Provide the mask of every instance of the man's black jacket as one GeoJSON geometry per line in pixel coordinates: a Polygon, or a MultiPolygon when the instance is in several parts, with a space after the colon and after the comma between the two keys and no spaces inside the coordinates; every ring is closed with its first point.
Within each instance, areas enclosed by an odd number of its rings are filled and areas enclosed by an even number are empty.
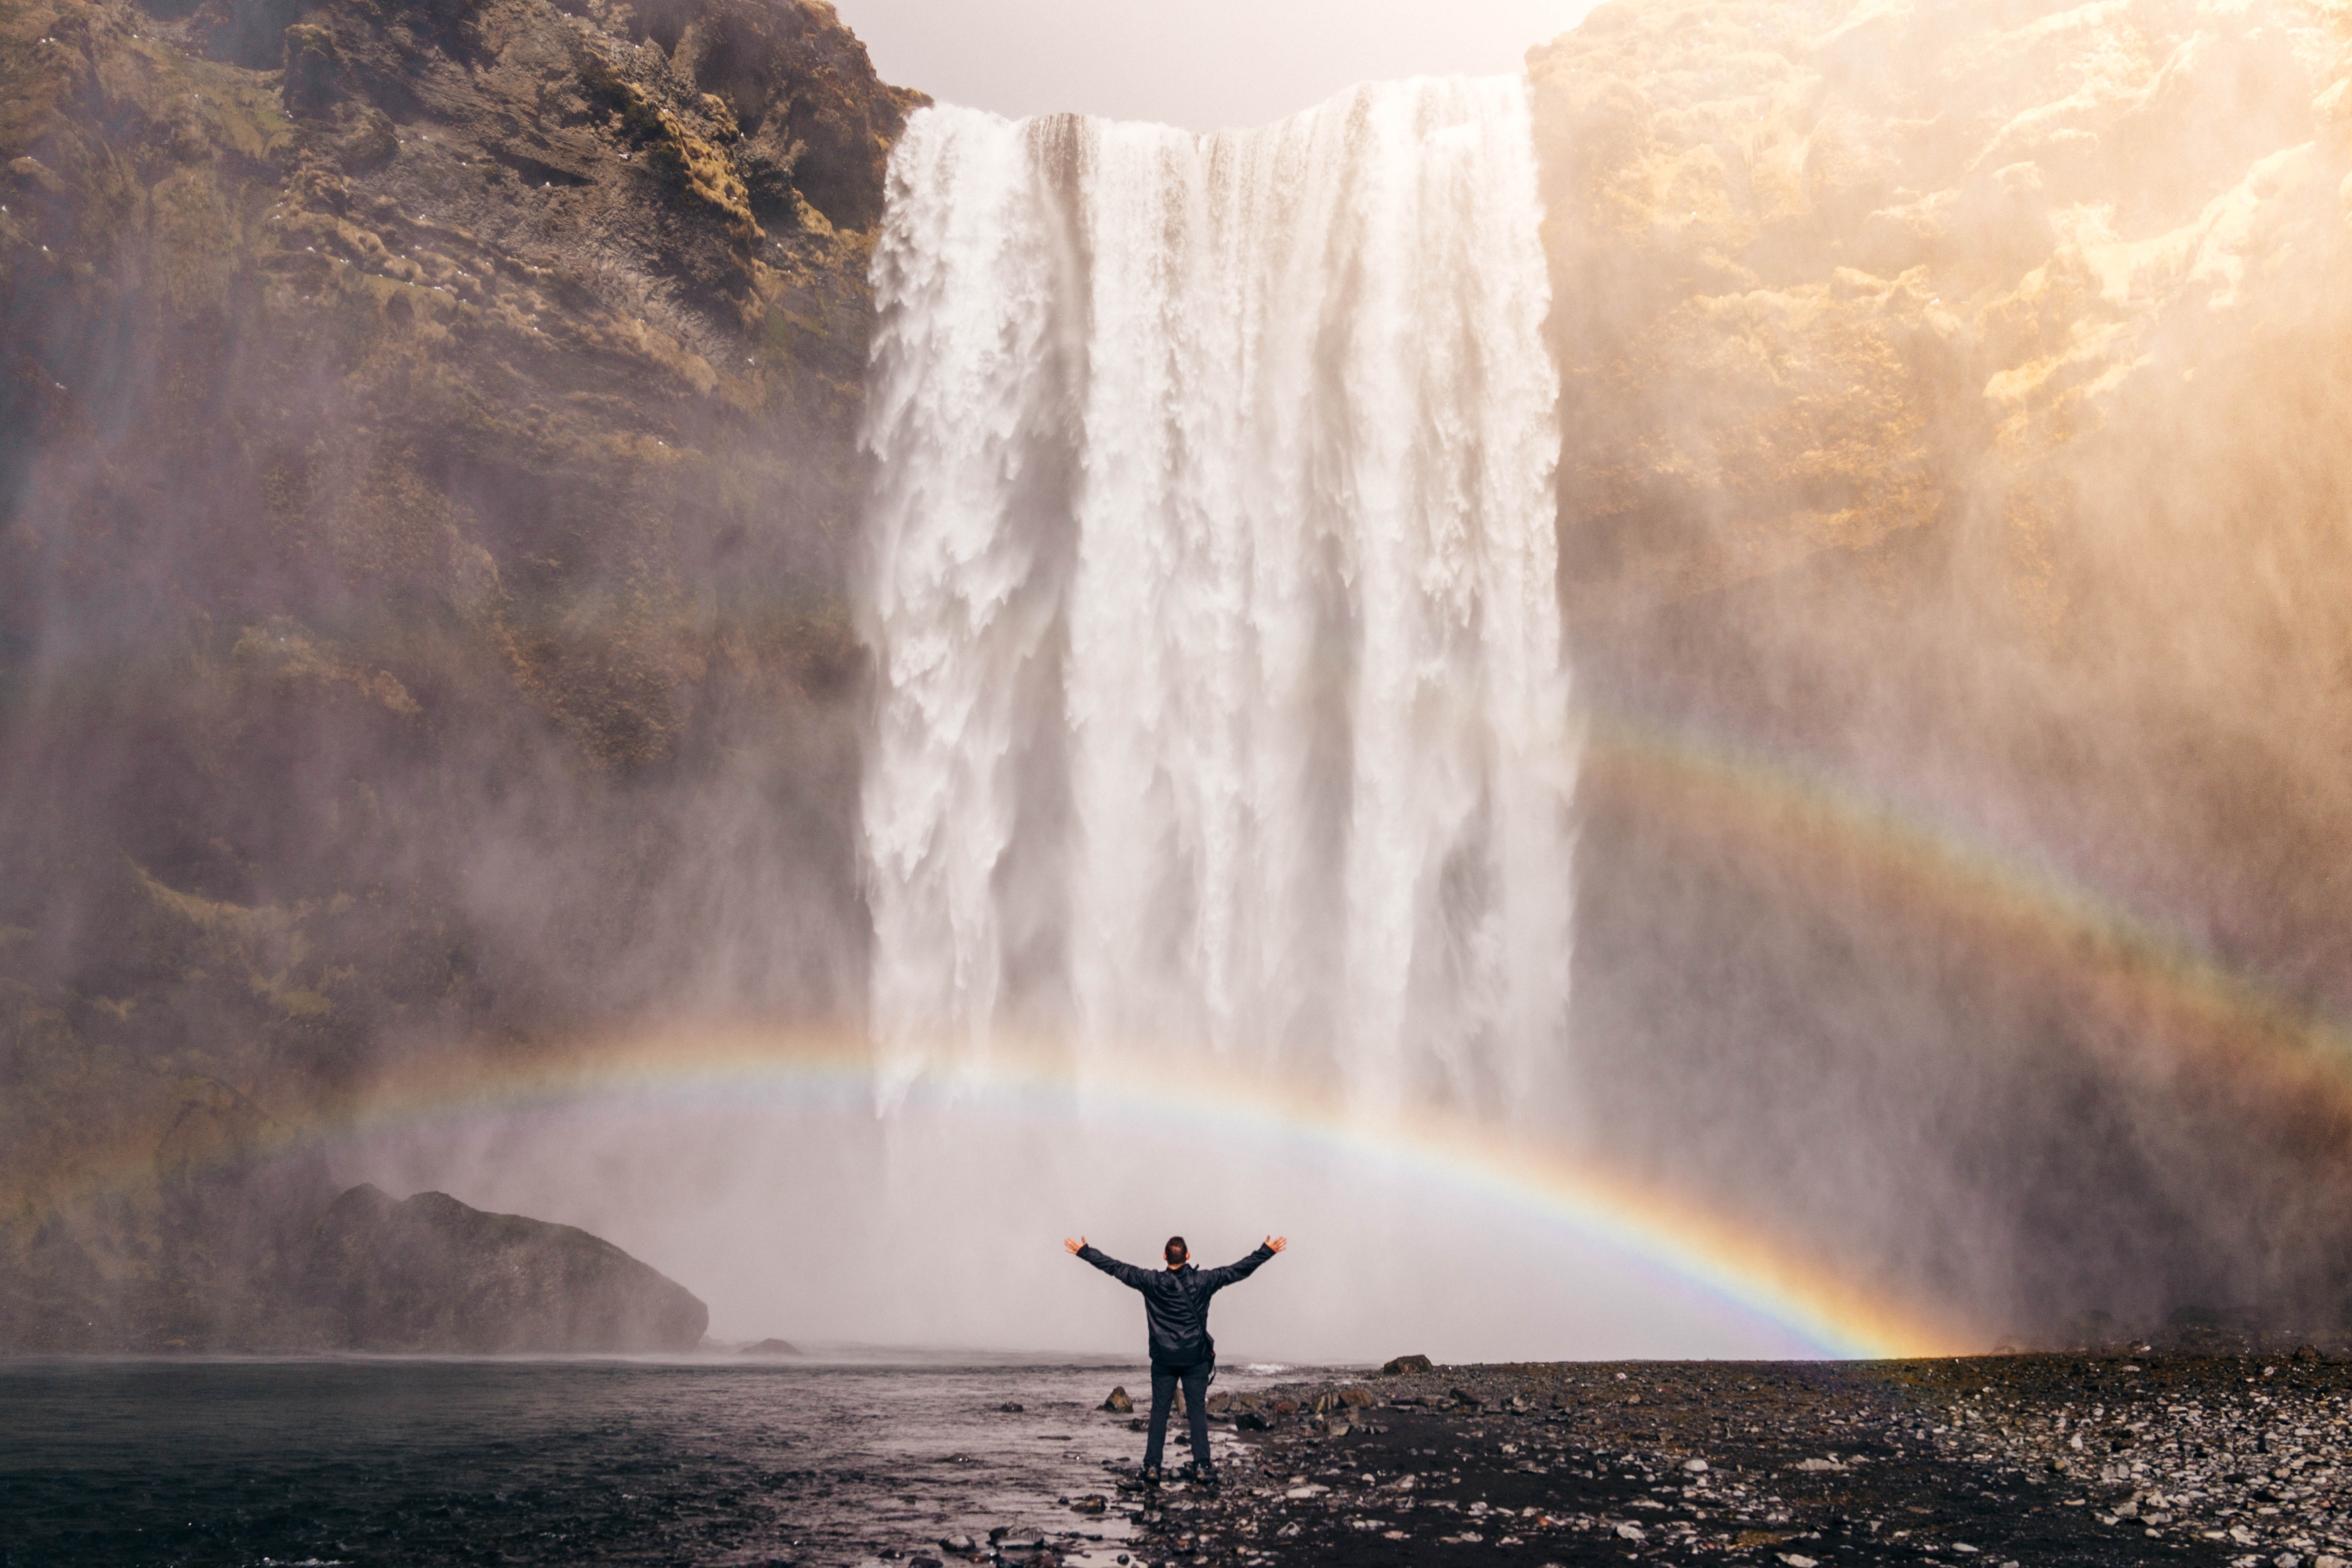
{"type": "Polygon", "coordinates": [[[1214,1344],[1205,1327],[1210,1299],[1219,1290],[1246,1277],[1276,1253],[1263,1244],[1239,1262],[1205,1271],[1189,1264],[1178,1269],[1146,1270],[1118,1261],[1089,1244],[1076,1255],[1144,1295],[1148,1320],[1150,1357],[1154,1363],[1180,1368],[1214,1358],[1214,1344]]]}

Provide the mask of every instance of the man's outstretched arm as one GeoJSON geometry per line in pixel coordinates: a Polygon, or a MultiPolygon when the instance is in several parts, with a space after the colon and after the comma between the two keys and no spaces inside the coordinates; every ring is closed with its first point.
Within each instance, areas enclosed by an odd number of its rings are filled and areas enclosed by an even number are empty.
{"type": "Polygon", "coordinates": [[[1213,1291],[1245,1278],[1265,1262],[1286,1248],[1286,1237],[1267,1237],[1258,1249],[1236,1262],[1218,1269],[1203,1271],[1203,1281],[1213,1291]]]}
{"type": "Polygon", "coordinates": [[[1132,1288],[1144,1289],[1150,1277],[1148,1271],[1112,1259],[1080,1239],[1066,1239],[1065,1247],[1071,1253],[1132,1288]]]}

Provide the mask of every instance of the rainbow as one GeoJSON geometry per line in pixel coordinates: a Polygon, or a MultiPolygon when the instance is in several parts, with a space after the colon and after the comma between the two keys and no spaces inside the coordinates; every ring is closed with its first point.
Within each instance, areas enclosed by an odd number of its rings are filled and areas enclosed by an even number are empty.
{"type": "MultiPolygon", "coordinates": [[[[1180,1071],[1152,1065],[1156,1053],[1140,1052],[1080,1071],[1054,1049],[1001,1044],[978,1061],[911,1082],[895,1104],[904,1111],[990,1115],[1065,1126],[1083,1110],[1113,1125],[1127,1117],[1227,1140],[1251,1140],[1382,1169],[1524,1216],[1626,1260],[1704,1304],[1766,1323],[1817,1355],[1839,1358],[1890,1358],[1955,1354],[1982,1342],[1975,1329],[1857,1284],[1825,1259],[1591,1159],[1500,1135],[1491,1124],[1437,1111],[1370,1118],[1303,1087],[1187,1060],[1180,1071]]],[[[488,1065],[453,1059],[380,1083],[349,1113],[310,1127],[305,1141],[359,1138],[466,1115],[568,1109],[595,1103],[624,1103],[633,1112],[778,1103],[845,1114],[879,1114],[874,1059],[862,1040],[716,1027],[578,1048],[488,1065]]]]}
{"type": "Polygon", "coordinates": [[[1838,789],[1823,779],[1676,733],[1602,718],[1587,732],[1578,796],[1582,810],[1620,812],[1714,851],[1748,874],[1801,889],[1813,903],[1936,930],[1942,939],[2074,997],[2131,1040],[2133,1057],[2112,1065],[2145,1076],[2191,1074],[2218,1088],[2226,1071],[2231,1098],[2297,1106],[2339,1150],[2352,1154],[2352,1040],[2343,1030],[2053,873],[1838,789]]]}
{"type": "MultiPolygon", "coordinates": [[[[1230,1141],[1247,1140],[1381,1170],[1526,1218],[1629,1262],[1687,1301],[1769,1328],[1811,1354],[1828,1358],[1882,1359],[1958,1354],[1984,1343],[1981,1332],[1859,1284],[1825,1257],[1588,1157],[1500,1135],[1495,1126],[1438,1110],[1369,1118],[1307,1088],[1187,1060],[1180,1072],[1150,1065],[1151,1052],[1077,1072],[1063,1051],[1003,1044],[979,1061],[912,1082],[894,1102],[903,1111],[992,1116],[1065,1127],[1083,1111],[1114,1125],[1124,1117],[1230,1141]]],[[[452,1051],[411,1061],[348,1102],[273,1125],[264,1142],[238,1157],[331,1148],[467,1118],[625,1105],[632,1114],[770,1104],[839,1115],[882,1115],[871,1048],[851,1037],[717,1026],[489,1058],[452,1051]]],[[[151,1146],[124,1146],[10,1198],[30,1209],[142,1182],[152,1174],[151,1146]]]]}
{"type": "MultiPolygon", "coordinates": [[[[2004,960],[2033,966],[2133,1026],[2134,1071],[2196,1070],[2210,1084],[2227,1071],[2236,1092],[2301,1107],[2337,1149],[2352,1149],[2352,1049],[2335,1032],[2057,881],[1788,769],[1658,731],[1595,719],[1583,738],[1579,800],[1587,812],[1619,810],[1721,848],[1749,869],[1804,884],[1811,897],[1935,925],[2004,960]]],[[[1010,1041],[907,1088],[906,1107],[1065,1124],[1080,1110],[1186,1122],[1197,1129],[1365,1162],[1539,1219],[1833,1357],[1889,1358],[1957,1354],[1987,1343],[1982,1329],[1857,1280],[1852,1268],[1805,1245],[1591,1155],[1499,1135],[1491,1124],[1434,1109],[1368,1118],[1307,1086],[1185,1059],[1175,1071],[1154,1051],[1131,1051],[1077,1070],[1064,1051],[1010,1041]]],[[[349,1102],[313,1109],[275,1134],[278,1146],[322,1146],[472,1115],[616,1104],[648,1109],[772,1103],[844,1114],[876,1114],[877,1073],[870,1044],[851,1036],[717,1024],[489,1056],[456,1050],[410,1059],[349,1102]]],[[[15,1201],[58,1200],[64,1189],[136,1180],[151,1167],[145,1151],[124,1148],[15,1201]]]]}

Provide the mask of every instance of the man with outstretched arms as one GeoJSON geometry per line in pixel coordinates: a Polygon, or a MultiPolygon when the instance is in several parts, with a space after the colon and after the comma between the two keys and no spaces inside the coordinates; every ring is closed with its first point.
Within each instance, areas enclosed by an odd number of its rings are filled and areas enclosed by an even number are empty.
{"type": "Polygon", "coordinates": [[[1231,1265],[1204,1271],[1191,1265],[1184,1239],[1171,1237],[1163,1249],[1165,1270],[1149,1270],[1115,1260],[1080,1239],[1066,1239],[1066,1249],[1141,1293],[1145,1299],[1152,1387],[1152,1404],[1144,1464],[1144,1480],[1156,1484],[1160,1479],[1167,1418],[1179,1383],[1184,1390],[1196,1479],[1206,1487],[1217,1485],[1208,1443],[1205,1399],[1214,1364],[1214,1344],[1207,1330],[1207,1309],[1214,1292],[1244,1278],[1286,1247],[1286,1238],[1269,1237],[1249,1255],[1231,1265]]]}

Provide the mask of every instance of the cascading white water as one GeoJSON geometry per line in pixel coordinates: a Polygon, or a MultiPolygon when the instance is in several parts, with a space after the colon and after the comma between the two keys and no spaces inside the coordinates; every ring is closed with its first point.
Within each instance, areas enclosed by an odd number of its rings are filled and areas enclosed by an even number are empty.
{"type": "Polygon", "coordinates": [[[866,438],[878,467],[862,614],[881,684],[863,799],[874,935],[871,1022],[888,1083],[973,1062],[1007,1031],[1068,1041],[1076,1053],[1199,1050],[1320,1080],[1371,1109],[1432,1099],[1489,1109],[1522,1105],[1564,1037],[1570,934],[1569,799],[1574,765],[1555,576],[1556,374],[1541,336],[1549,294],[1524,83],[1500,78],[1370,85],[1266,130],[1211,135],[1061,117],[1016,123],[959,108],[919,112],[896,151],[874,276],[879,310],[866,438]]]}

